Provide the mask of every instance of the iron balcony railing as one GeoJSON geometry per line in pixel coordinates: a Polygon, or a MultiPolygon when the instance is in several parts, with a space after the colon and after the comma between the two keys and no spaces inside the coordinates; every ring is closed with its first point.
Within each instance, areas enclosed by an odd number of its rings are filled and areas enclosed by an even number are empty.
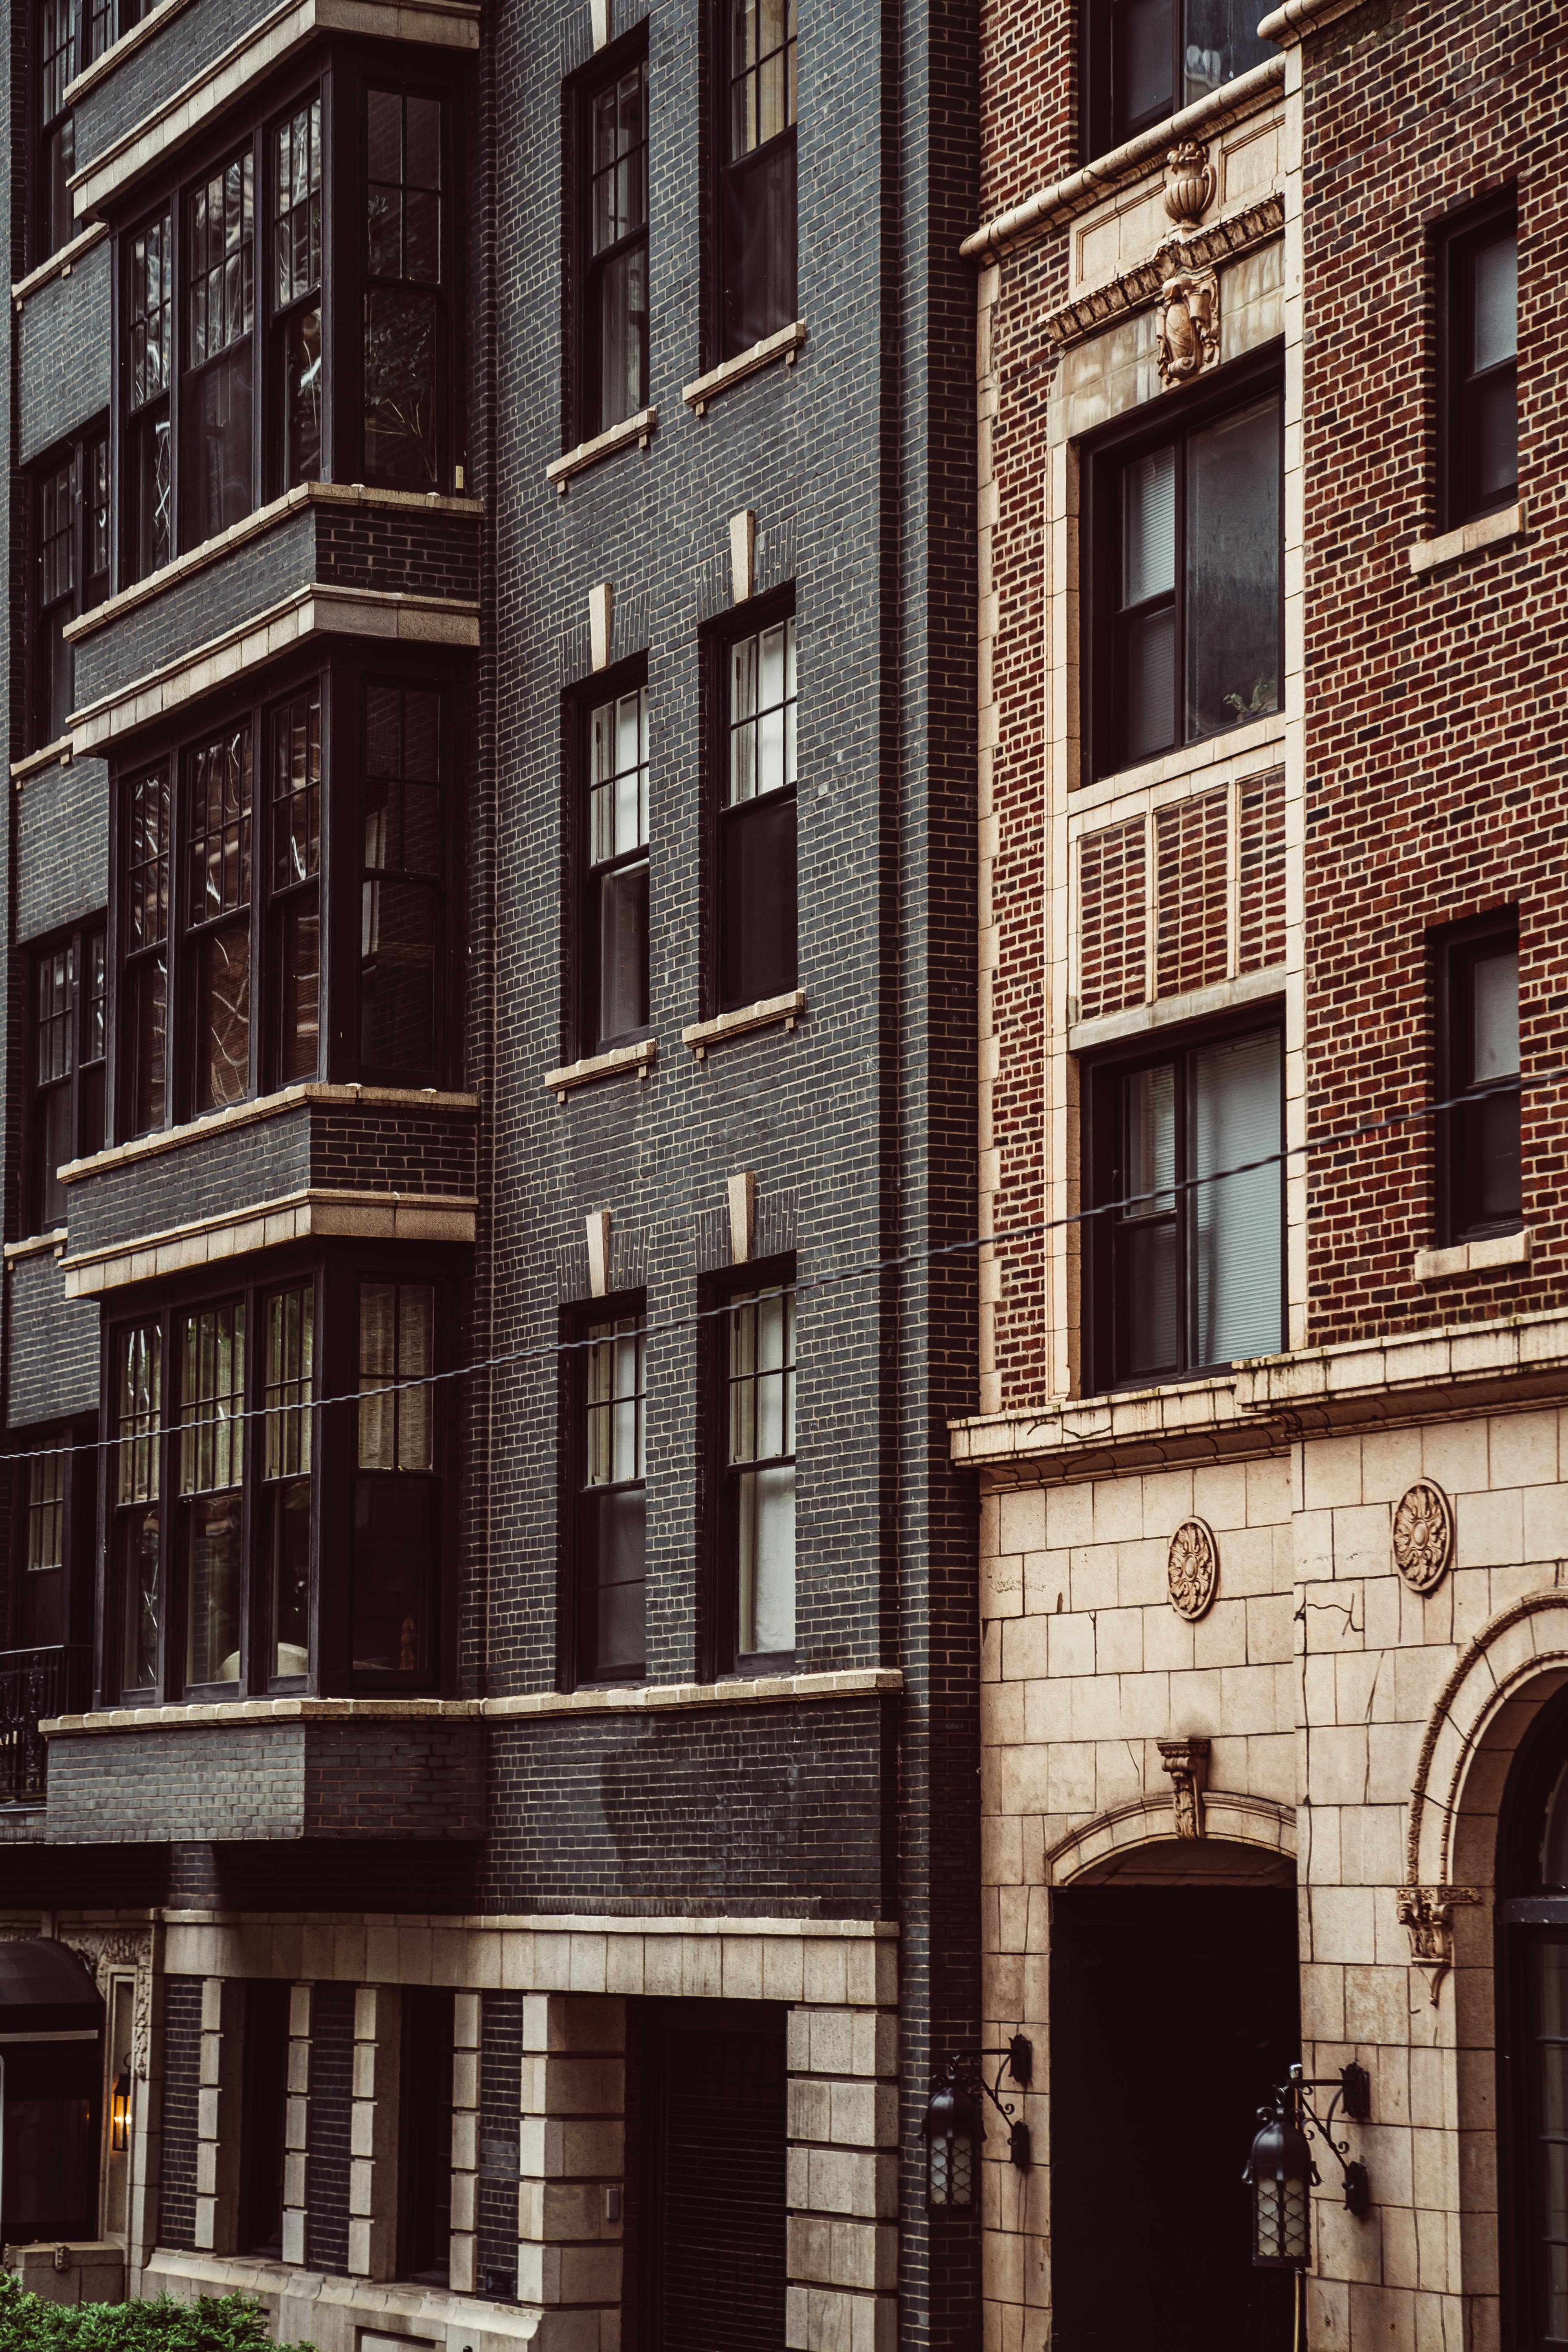
{"type": "Polygon", "coordinates": [[[38,1729],[40,1722],[69,1710],[90,1652],[72,1644],[0,1653],[0,1805],[41,1801],[45,1791],[47,1745],[38,1729]]]}

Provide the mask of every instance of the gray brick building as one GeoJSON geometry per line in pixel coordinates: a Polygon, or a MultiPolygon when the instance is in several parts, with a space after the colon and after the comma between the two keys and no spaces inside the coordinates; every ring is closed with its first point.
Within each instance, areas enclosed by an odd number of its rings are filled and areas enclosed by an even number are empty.
{"type": "Polygon", "coordinates": [[[11,793],[4,1324],[9,1564],[1,1680],[0,1938],[69,1946],[103,2005],[91,2076],[8,2108],[3,2236],[71,2246],[79,2280],[119,2257],[127,2293],[248,2291],[324,2352],[416,2344],[868,2352],[979,2341],[978,2215],[927,2210],[922,2118],[932,2077],[980,2038],[975,1505],[946,1437],[975,1387],[973,286],[958,249],[978,210],[977,10],[795,14],[795,0],[320,0],[267,14],[219,0],[8,0],[14,367],[7,373],[11,793]]]}

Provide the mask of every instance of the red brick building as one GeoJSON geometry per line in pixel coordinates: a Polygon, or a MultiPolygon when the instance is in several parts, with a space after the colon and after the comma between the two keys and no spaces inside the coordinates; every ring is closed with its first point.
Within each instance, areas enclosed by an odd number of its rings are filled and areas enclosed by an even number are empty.
{"type": "Polygon", "coordinates": [[[1551,7],[1294,0],[1264,18],[1237,0],[995,0],[985,31],[984,224],[969,243],[978,273],[982,1184],[982,1391],[953,1447],[982,1478],[987,2044],[1030,2037],[1035,2166],[1016,2169],[993,2131],[985,2170],[988,2346],[1122,2352],[1158,2309],[1167,2344],[1289,2344],[1291,2278],[1253,2264],[1254,2211],[1239,2182],[1259,2103],[1299,2059],[1310,2077],[1367,2068],[1371,2112],[1333,2130],[1370,2180],[1370,2210],[1347,2210],[1339,2159],[1318,2140],[1304,2306],[1312,2347],[1542,2346],[1568,2333],[1568,2192],[1560,2182],[1568,1793],[1568,1305],[1560,1196],[1564,1129],[1561,419],[1568,386],[1555,319],[1564,254],[1560,11],[1551,7]]]}

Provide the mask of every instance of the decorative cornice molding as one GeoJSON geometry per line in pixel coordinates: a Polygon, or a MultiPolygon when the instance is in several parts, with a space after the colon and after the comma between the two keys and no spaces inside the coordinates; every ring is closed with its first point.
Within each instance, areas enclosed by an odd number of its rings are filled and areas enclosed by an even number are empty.
{"type": "Polygon", "coordinates": [[[1169,237],[1145,263],[1116,277],[1043,320],[1042,333],[1058,348],[1065,348],[1111,323],[1158,300],[1165,282],[1176,268],[1195,272],[1268,243],[1283,232],[1284,198],[1272,194],[1246,209],[1184,237],[1169,237]]]}

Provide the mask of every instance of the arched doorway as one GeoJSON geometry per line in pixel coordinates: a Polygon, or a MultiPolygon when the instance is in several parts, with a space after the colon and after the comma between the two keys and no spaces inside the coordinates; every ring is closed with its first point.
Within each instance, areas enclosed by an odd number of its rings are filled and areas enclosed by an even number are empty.
{"type": "Polygon", "coordinates": [[[1497,1847],[1498,1999],[1501,2255],[1504,2340],[1518,2352],[1543,2352],[1568,2340],[1568,1688],[1543,1705],[1518,1748],[1507,1780],[1497,1847]]]}
{"type": "Polygon", "coordinates": [[[1144,1845],[1121,1857],[1112,1874],[1052,1890],[1050,1956],[1052,2342],[1058,2352],[1147,2352],[1153,2320],[1165,2352],[1290,2352],[1291,2279],[1253,2267],[1243,2174],[1259,2102],[1300,2055],[1297,1915],[1293,1868],[1287,1858],[1207,1840],[1144,1845]]]}

